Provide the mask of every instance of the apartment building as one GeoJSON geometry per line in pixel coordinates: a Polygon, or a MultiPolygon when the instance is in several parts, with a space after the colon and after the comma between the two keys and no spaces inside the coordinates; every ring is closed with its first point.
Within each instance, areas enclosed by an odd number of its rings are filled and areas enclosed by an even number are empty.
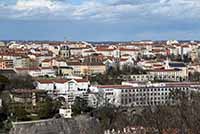
{"type": "Polygon", "coordinates": [[[82,76],[83,75],[99,74],[101,74],[105,73],[106,69],[106,66],[102,63],[92,63],[86,64],[88,63],[73,62],[67,62],[68,66],[73,68],[74,72],[74,75],[82,76]]]}
{"type": "Polygon", "coordinates": [[[6,65],[5,61],[1,59],[0,60],[0,69],[6,69],[7,68],[6,65]]]}
{"type": "Polygon", "coordinates": [[[70,79],[72,80],[66,79],[41,79],[36,81],[36,85],[37,89],[42,89],[48,91],[48,93],[53,94],[61,95],[65,95],[70,92],[76,92],[78,93],[87,92],[88,88],[89,88],[90,82],[88,80],[82,79],[70,79]]]}
{"type": "Polygon", "coordinates": [[[36,77],[45,76],[54,77],[56,76],[56,72],[53,68],[49,67],[28,67],[26,68],[17,68],[13,69],[18,73],[16,74],[25,75],[30,75],[32,77],[36,77]]]}
{"type": "Polygon", "coordinates": [[[123,82],[122,85],[111,85],[97,86],[98,89],[104,91],[106,96],[108,96],[109,100],[116,100],[114,101],[108,101],[109,103],[120,106],[124,107],[128,107],[156,105],[160,105],[171,104],[171,105],[175,104],[175,101],[171,95],[172,91],[178,90],[183,91],[189,94],[192,91],[199,91],[200,89],[200,83],[182,82],[183,83],[178,82],[160,83],[148,83],[130,82],[123,82]],[[116,101],[119,103],[114,103],[116,101]],[[114,94],[118,93],[118,95],[114,94]]]}
{"type": "MultiPolygon", "coordinates": [[[[171,104],[175,104],[175,101],[171,95],[172,91],[178,90],[183,91],[189,94],[192,91],[199,91],[200,87],[200,83],[184,82],[170,82],[168,83],[152,83],[140,84],[136,86],[132,86],[132,88],[128,88],[122,89],[121,100],[122,100],[121,103],[122,106],[139,106],[158,105],[164,105],[168,103],[171,104]]],[[[129,82],[127,83],[122,83],[125,85],[130,85],[133,83],[129,82]]]]}

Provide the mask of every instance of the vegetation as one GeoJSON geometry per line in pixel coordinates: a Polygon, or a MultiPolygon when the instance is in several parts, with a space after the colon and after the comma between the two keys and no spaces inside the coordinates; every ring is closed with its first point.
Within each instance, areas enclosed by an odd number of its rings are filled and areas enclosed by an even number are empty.
{"type": "MultiPolygon", "coordinates": [[[[192,92],[188,94],[184,92],[178,91],[174,91],[176,92],[172,92],[171,97],[172,97],[177,101],[176,105],[159,105],[149,106],[138,108],[128,108],[130,109],[125,108],[121,108],[113,106],[109,106],[109,105],[102,107],[96,109],[90,112],[91,116],[96,118],[99,119],[103,129],[122,129],[128,126],[143,126],[147,128],[155,128],[149,131],[156,132],[159,134],[163,134],[163,130],[168,130],[169,128],[178,130],[182,133],[186,134],[190,133],[191,134],[199,134],[200,126],[200,93],[196,92],[192,92]]],[[[164,134],[170,134],[173,132],[169,131],[164,134]]]]}
{"type": "Polygon", "coordinates": [[[193,72],[195,73],[190,73],[189,76],[189,80],[195,82],[200,82],[200,72],[193,72]]]}
{"type": "Polygon", "coordinates": [[[3,92],[6,88],[6,86],[8,86],[10,82],[8,78],[2,75],[0,75],[0,95],[2,91],[3,92]]]}
{"type": "Polygon", "coordinates": [[[86,113],[90,112],[94,109],[90,107],[89,107],[87,102],[88,101],[80,97],[76,97],[74,105],[72,107],[72,111],[74,116],[79,115],[83,113],[83,114],[86,113]]]}
{"type": "Polygon", "coordinates": [[[99,119],[100,122],[102,127],[104,130],[109,129],[122,129],[127,126],[129,125],[129,119],[126,117],[128,117],[127,113],[123,112],[124,111],[119,108],[112,106],[113,107],[109,106],[104,106],[106,107],[101,107],[91,112],[91,116],[96,118],[99,119]]]}
{"type": "Polygon", "coordinates": [[[27,75],[28,76],[19,76],[8,79],[8,78],[2,75],[0,75],[0,92],[6,90],[10,90],[16,88],[14,89],[21,88],[30,88],[30,89],[34,88],[33,82],[35,81],[31,78],[31,77],[27,75]]]}
{"type": "Polygon", "coordinates": [[[126,65],[123,65],[121,72],[121,74],[127,75],[140,74],[146,74],[145,69],[144,71],[141,67],[137,66],[131,66],[124,64],[126,65]]]}
{"type": "Polygon", "coordinates": [[[13,88],[17,89],[20,88],[24,89],[25,88],[29,89],[33,89],[34,87],[33,83],[34,81],[31,76],[25,75],[27,76],[18,76],[13,78],[8,81],[10,81],[10,85],[9,86],[8,85],[9,89],[13,89],[13,88]]]}
{"type": "Polygon", "coordinates": [[[37,116],[38,114],[39,119],[45,119],[54,117],[58,112],[60,107],[61,107],[61,103],[59,101],[55,101],[51,99],[48,99],[44,102],[40,103],[38,107],[40,108],[36,111],[37,116]]]}
{"type": "Polygon", "coordinates": [[[11,115],[13,121],[26,121],[42,119],[46,119],[54,117],[58,112],[59,109],[61,105],[59,102],[51,99],[46,99],[46,100],[42,102],[38,102],[36,106],[33,107],[30,103],[28,107],[27,105],[23,103],[24,104],[18,103],[20,104],[10,104],[9,110],[9,114],[11,115]]]}
{"type": "Polygon", "coordinates": [[[105,84],[109,85],[113,85],[122,84],[120,83],[124,80],[119,76],[124,75],[141,74],[146,74],[146,72],[141,68],[137,66],[130,65],[126,65],[126,63],[120,70],[120,67],[117,63],[116,66],[113,67],[109,67],[106,72],[105,74],[97,74],[93,76],[92,76],[89,78],[92,83],[96,83],[101,85],[105,85],[105,84]]]}

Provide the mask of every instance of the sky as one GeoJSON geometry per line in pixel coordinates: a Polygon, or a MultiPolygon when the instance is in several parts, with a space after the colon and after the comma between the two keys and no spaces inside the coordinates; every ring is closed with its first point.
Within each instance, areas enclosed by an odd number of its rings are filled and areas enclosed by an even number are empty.
{"type": "Polygon", "coordinates": [[[168,40],[172,39],[183,40],[200,40],[200,0],[0,0],[0,40],[65,40],[63,39],[72,40],[97,41],[121,41],[144,40],[168,40]]]}

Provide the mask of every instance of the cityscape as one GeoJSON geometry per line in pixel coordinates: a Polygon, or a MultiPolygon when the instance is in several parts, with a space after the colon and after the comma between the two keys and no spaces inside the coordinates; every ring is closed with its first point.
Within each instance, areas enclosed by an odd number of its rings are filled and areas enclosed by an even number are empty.
{"type": "MultiPolygon", "coordinates": [[[[0,42],[0,51],[1,94],[3,95],[0,102],[2,110],[6,106],[7,115],[16,127],[13,133],[19,129],[21,122],[48,119],[56,117],[70,119],[83,114],[95,114],[92,112],[99,109],[101,113],[106,108],[118,109],[119,115],[121,110],[125,110],[127,114],[138,114],[146,108],[154,109],[173,107],[179,108],[177,105],[184,109],[188,105],[192,104],[189,108],[193,107],[198,111],[186,111],[196,115],[197,119],[199,114],[198,105],[199,107],[199,98],[192,99],[191,97],[199,94],[200,86],[200,43],[197,41],[183,41],[169,40],[167,41],[141,41],[131,42],[91,43],[80,41],[65,41],[61,42],[45,41],[16,41],[0,42]],[[185,101],[186,98],[189,104],[183,104],[179,101],[185,101]],[[126,110],[132,110],[133,113],[130,113],[126,110]]],[[[124,131],[131,132],[131,130],[137,133],[147,133],[148,129],[143,126],[137,127],[132,130],[130,126],[124,126],[124,131]]],[[[109,129],[104,133],[118,133],[116,127],[122,127],[115,125],[112,131],[109,129]]],[[[156,128],[152,128],[151,133],[158,133],[156,128]]],[[[164,114],[161,110],[154,114],[164,114]]],[[[199,124],[194,128],[198,130],[199,124]]],[[[162,120],[162,117],[159,117],[158,121],[162,120]]],[[[176,131],[184,131],[173,128],[176,131]]],[[[150,114],[150,111],[144,114],[150,114]]],[[[168,126],[167,122],[165,125],[168,126]]]]}
{"type": "Polygon", "coordinates": [[[200,29],[199,24],[200,2],[195,0],[75,0],[4,0],[0,2],[0,127],[0,134],[200,134],[200,29]]]}

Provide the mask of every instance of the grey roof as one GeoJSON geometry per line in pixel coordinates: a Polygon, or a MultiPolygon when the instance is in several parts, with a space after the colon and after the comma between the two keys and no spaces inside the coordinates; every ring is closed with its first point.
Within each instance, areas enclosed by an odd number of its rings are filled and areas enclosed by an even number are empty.
{"type": "Polygon", "coordinates": [[[178,63],[169,63],[169,66],[172,67],[180,67],[178,68],[182,67],[186,67],[186,65],[185,64],[180,62],[181,63],[176,62],[178,63]]]}

